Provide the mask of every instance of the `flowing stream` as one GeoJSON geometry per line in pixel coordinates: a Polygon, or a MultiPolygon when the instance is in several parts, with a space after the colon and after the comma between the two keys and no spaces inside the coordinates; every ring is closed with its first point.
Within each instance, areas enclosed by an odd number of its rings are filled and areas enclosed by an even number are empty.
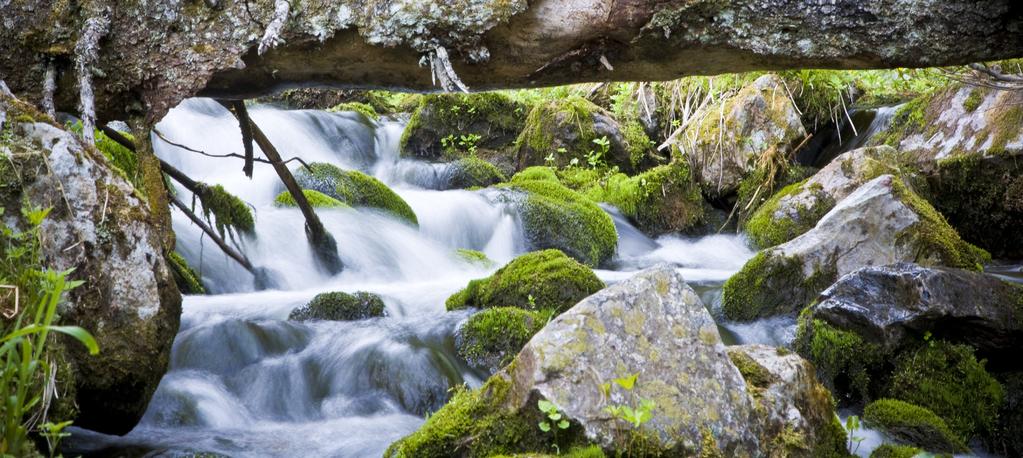
{"type": "MultiPolygon", "coordinates": [[[[174,344],[170,366],[139,426],[122,438],[73,428],[68,452],[101,455],[111,453],[170,456],[202,451],[230,456],[380,456],[391,442],[417,429],[427,415],[444,404],[450,387],[464,383],[477,387],[488,374],[478,373],[461,362],[454,349],[454,331],[470,311],[445,312],[444,300],[472,280],[495,271],[469,263],[456,256],[456,248],[480,249],[500,266],[527,250],[517,214],[510,206],[489,200],[487,191],[441,190],[448,166],[400,159],[397,145],[404,125],[393,121],[372,122],[357,114],[305,110],[291,111],[253,106],[250,113],[286,159],[294,156],[373,174],[406,200],[418,215],[419,229],[371,209],[319,209],[318,214],[338,242],[345,272],[332,277],[318,270],[305,238],[300,211],[273,207],[273,198],[283,190],[271,166],[257,162],[252,180],[241,174],[241,160],[205,157],[153,139],[157,155],[197,180],[221,185],[254,207],[256,218],[255,237],[238,236],[238,244],[255,266],[271,269],[279,280],[279,289],[256,291],[253,276],[226,256],[178,211],[173,215],[178,251],[199,271],[211,295],[185,297],[180,330],[174,344]],[[288,322],[288,313],[326,291],[370,291],[383,297],[388,317],[353,322],[288,322]]],[[[694,239],[665,236],[654,241],[633,227],[613,207],[606,207],[619,231],[619,252],[610,270],[598,270],[597,275],[610,284],[658,262],[674,263],[713,308],[719,301],[720,284],[754,254],[740,237],[720,235],[694,239]]],[[[235,119],[212,100],[190,99],[172,111],[156,128],[168,138],[214,155],[241,151],[241,139],[235,119]]],[[[781,343],[790,333],[773,324],[721,327],[727,342],[781,343]]],[[[185,190],[177,189],[183,201],[191,201],[185,190]]]]}

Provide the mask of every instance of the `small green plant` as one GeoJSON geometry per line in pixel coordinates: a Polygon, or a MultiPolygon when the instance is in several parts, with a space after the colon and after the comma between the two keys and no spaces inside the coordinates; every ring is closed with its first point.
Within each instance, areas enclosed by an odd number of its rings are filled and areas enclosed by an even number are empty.
{"type": "Polygon", "coordinates": [[[852,415],[845,420],[845,428],[848,434],[847,450],[852,454],[855,455],[860,445],[865,439],[865,437],[857,435],[861,428],[860,420],[858,416],[852,415]]]}
{"type": "Polygon", "coordinates": [[[536,301],[533,295],[530,293],[527,297],[527,301],[531,310],[535,310],[537,308],[536,305],[536,301]]]}
{"type": "MultiPolygon", "coordinates": [[[[627,424],[633,431],[637,431],[646,423],[653,419],[653,413],[657,404],[651,399],[635,397],[634,389],[638,381],[639,372],[615,379],[608,383],[601,384],[600,388],[605,399],[610,400],[612,396],[612,385],[619,387],[632,401],[628,404],[609,404],[603,410],[613,417],[627,424]]],[[[633,443],[637,436],[633,434],[628,444],[619,444],[619,449],[627,451],[625,456],[631,456],[631,450],[633,443]]]]}
{"type": "Polygon", "coordinates": [[[556,405],[549,401],[542,399],[538,401],[538,408],[546,418],[538,423],[539,429],[545,433],[551,433],[553,437],[553,447],[560,456],[560,449],[557,442],[557,431],[562,430],[569,429],[570,423],[556,405]]]}
{"type": "Polygon", "coordinates": [[[590,150],[586,155],[587,162],[590,166],[590,167],[595,169],[604,165],[605,165],[603,158],[607,155],[610,150],[610,142],[606,136],[605,136],[591,140],[597,146],[597,150],[590,150]]]}
{"type": "Polygon", "coordinates": [[[39,426],[40,435],[46,440],[50,453],[51,458],[55,457],[59,446],[60,441],[65,438],[71,435],[63,430],[74,422],[70,421],[65,421],[57,423],[47,422],[39,426]]]}
{"type": "Polygon", "coordinates": [[[441,146],[448,155],[457,156],[464,152],[471,156],[476,154],[478,142],[483,138],[477,134],[465,134],[456,137],[453,133],[441,138],[441,146]]]}

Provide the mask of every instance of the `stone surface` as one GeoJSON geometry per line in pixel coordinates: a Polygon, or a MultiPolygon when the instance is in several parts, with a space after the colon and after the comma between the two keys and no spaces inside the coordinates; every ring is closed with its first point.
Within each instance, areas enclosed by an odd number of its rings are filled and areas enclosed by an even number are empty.
{"type": "MultiPolygon", "coordinates": [[[[274,7],[273,2],[185,2],[164,0],[116,5],[111,11],[111,28],[102,43],[96,68],[99,119],[120,119],[145,113],[153,123],[184,98],[198,93],[223,97],[252,97],[291,87],[322,85],[339,87],[366,86],[435,90],[430,70],[418,63],[436,44],[449,48],[456,73],[473,89],[534,86],[613,79],[634,81],[665,80],[688,74],[710,74],[780,67],[851,68],[938,66],[1016,57],[1023,53],[1022,20],[1012,0],[973,1],[871,0],[856,2],[824,2],[804,0],[679,1],[639,0],[635,1],[577,0],[430,2],[407,0],[373,2],[309,0],[293,7],[276,47],[261,55],[255,51],[274,7]]],[[[108,4],[100,1],[79,9],[46,0],[5,2],[0,37],[7,51],[0,56],[0,72],[17,94],[40,98],[45,63],[55,58],[59,63],[58,110],[75,111],[78,87],[70,70],[71,53],[85,19],[108,4]]]]}
{"type": "Polygon", "coordinates": [[[707,107],[696,115],[699,120],[687,129],[686,135],[681,136],[681,149],[690,153],[690,158],[695,164],[704,193],[713,198],[722,198],[733,194],[738,190],[740,181],[755,169],[758,158],[770,151],[786,154],[807,136],[799,113],[789,97],[781,79],[775,75],[764,75],[731,98],[707,107]],[[692,136],[691,142],[686,138],[692,136]]]}
{"type": "Polygon", "coordinates": [[[882,175],[864,184],[844,199],[822,218],[813,229],[790,241],[759,253],[724,285],[723,310],[730,319],[745,320],[781,314],[796,313],[811,302],[819,293],[840,277],[862,267],[906,261],[929,265],[943,265],[978,269],[986,254],[963,241],[932,208],[892,175],[882,175]]]}
{"type": "MultiPolygon", "coordinates": [[[[20,172],[21,189],[6,189],[3,205],[6,215],[18,215],[23,203],[53,210],[40,227],[43,265],[56,270],[74,269],[70,279],[84,281],[84,285],[72,291],[60,311],[60,324],[81,326],[94,335],[102,351],[92,357],[76,342],[62,340],[73,369],[72,379],[63,381],[75,387],[75,402],[80,412],[74,423],[78,426],[108,433],[123,434],[135,426],[166,369],[172,342],[179,325],[181,298],[165,259],[158,231],[150,223],[146,205],[129,183],[111,169],[99,151],[83,145],[76,136],[48,122],[15,122],[12,127],[21,149],[11,152],[12,166],[20,172]]],[[[16,102],[0,97],[0,106],[16,102]]]]}
{"type": "Polygon", "coordinates": [[[346,293],[342,292],[329,292],[318,294],[306,305],[295,309],[290,313],[288,319],[300,321],[313,320],[351,321],[386,316],[385,305],[382,299],[376,294],[365,292],[346,293]]]}
{"type": "Polygon", "coordinates": [[[1011,284],[989,275],[957,269],[924,267],[908,263],[899,263],[894,265],[865,267],[846,275],[822,293],[810,311],[811,318],[821,320],[837,328],[854,333],[868,341],[880,344],[888,351],[895,353],[908,345],[915,345],[928,331],[936,338],[969,344],[986,357],[1008,353],[1009,360],[1016,357],[1015,352],[1023,343],[1023,287],[1011,284]]]}

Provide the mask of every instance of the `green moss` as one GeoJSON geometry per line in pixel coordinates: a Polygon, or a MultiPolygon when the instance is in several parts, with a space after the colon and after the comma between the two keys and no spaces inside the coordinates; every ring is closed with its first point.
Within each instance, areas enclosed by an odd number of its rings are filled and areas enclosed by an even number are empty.
{"type": "MultiPolygon", "coordinates": [[[[457,389],[449,402],[429,417],[419,430],[392,444],[384,454],[387,458],[474,457],[478,458],[551,450],[551,438],[543,434],[537,426],[541,416],[538,409],[516,412],[508,407],[512,395],[510,383],[500,376],[493,376],[478,390],[457,389]]],[[[558,433],[560,449],[568,449],[573,445],[582,445],[578,426],[574,426],[558,433]]]]}
{"type": "Polygon", "coordinates": [[[520,183],[534,181],[548,181],[559,182],[559,178],[555,170],[549,167],[541,166],[532,166],[534,167],[529,167],[515,174],[510,181],[510,183],[520,183]]]}
{"type": "Polygon", "coordinates": [[[386,316],[384,303],[378,295],[366,292],[347,293],[343,292],[329,292],[316,295],[307,305],[294,309],[289,315],[288,319],[300,321],[313,320],[351,321],[386,316]]]}
{"type": "Polygon", "coordinates": [[[201,281],[200,275],[191,268],[183,257],[176,252],[172,251],[168,253],[166,258],[172,270],[173,276],[178,287],[182,294],[206,294],[206,291],[201,281]]]}
{"type": "Polygon", "coordinates": [[[629,119],[621,124],[622,135],[627,147],[631,170],[638,170],[645,158],[648,151],[651,149],[652,143],[641,123],[634,119],[629,119]]]}
{"type": "Polygon", "coordinates": [[[813,363],[822,382],[831,389],[840,393],[847,393],[862,399],[869,399],[872,391],[872,383],[871,374],[875,373],[885,361],[886,355],[883,349],[877,344],[865,341],[857,334],[837,329],[826,322],[812,318],[809,308],[800,315],[794,347],[799,354],[813,363]]]}
{"type": "Polygon", "coordinates": [[[738,350],[729,350],[728,355],[732,362],[739,370],[748,385],[755,389],[764,390],[777,381],[776,377],[746,353],[738,350]]]}
{"type": "Polygon", "coordinates": [[[922,453],[923,450],[910,446],[905,445],[883,444],[870,453],[870,458],[912,458],[922,453]]]}
{"type": "Polygon", "coordinates": [[[546,324],[549,314],[544,312],[536,312],[513,307],[498,307],[484,310],[472,316],[459,328],[457,341],[457,353],[473,367],[491,372],[507,365],[530,339],[535,334],[546,324]]]}
{"type": "Polygon", "coordinates": [[[970,92],[968,96],[964,101],[963,106],[965,110],[969,113],[976,111],[982,103],[987,91],[980,87],[974,87],[970,92]]]}
{"type": "Polygon", "coordinates": [[[995,154],[1003,153],[1009,142],[1013,141],[1020,137],[1021,129],[1023,125],[1023,107],[1018,104],[1006,105],[988,111],[986,118],[988,125],[986,130],[991,136],[991,145],[988,151],[995,154]]]}
{"type": "MultiPolygon", "coordinates": [[[[94,132],[95,145],[120,176],[130,183],[138,190],[144,194],[141,172],[136,154],[110,138],[104,133],[96,128],[94,132]]],[[[79,135],[82,135],[82,125],[80,121],[69,126],[69,130],[79,135]]],[[[129,140],[134,142],[134,138],[130,133],[122,132],[120,133],[129,140]]]]}
{"type": "Polygon", "coordinates": [[[906,352],[899,356],[887,390],[889,397],[912,403],[927,409],[940,416],[956,435],[966,440],[978,433],[989,431],[994,427],[998,411],[1004,395],[1001,385],[985,370],[985,361],[977,361],[971,348],[964,345],[956,345],[943,342],[932,342],[914,351],[906,352]]]}
{"type": "Polygon", "coordinates": [[[979,271],[983,269],[982,265],[992,259],[987,252],[962,240],[959,235],[935,209],[926,201],[910,190],[900,180],[894,179],[892,185],[893,192],[899,200],[909,207],[919,216],[920,220],[896,236],[898,244],[911,247],[916,262],[925,262],[936,258],[942,265],[979,271]]]}
{"type": "MultiPolygon", "coordinates": [[[[314,190],[306,189],[302,191],[310,205],[315,208],[337,208],[339,207],[346,208],[349,206],[334,198],[314,190]]],[[[280,207],[296,207],[297,205],[292,195],[288,191],[284,191],[277,196],[274,201],[274,205],[280,207]]]]}
{"type": "Polygon", "coordinates": [[[197,183],[199,191],[196,195],[201,203],[204,215],[208,220],[213,214],[215,226],[222,236],[229,230],[236,230],[245,233],[252,233],[254,229],[254,217],[251,209],[244,201],[229,193],[220,185],[210,185],[203,183],[197,183]]]}
{"type": "Polygon", "coordinates": [[[432,94],[419,97],[419,103],[404,130],[399,145],[402,154],[430,158],[440,158],[457,159],[442,145],[442,140],[448,136],[477,135],[481,136],[477,147],[489,149],[501,149],[512,144],[523,125],[527,109],[525,105],[497,92],[484,92],[468,94],[432,94]]]}
{"type": "Polygon", "coordinates": [[[448,186],[452,188],[463,189],[477,187],[487,187],[507,180],[504,174],[495,166],[489,162],[474,156],[469,156],[457,160],[451,164],[450,173],[448,177],[448,186]]]}
{"type": "Polygon", "coordinates": [[[446,303],[448,310],[460,309],[467,307],[490,308],[507,306],[536,311],[549,310],[559,313],[574,305],[582,299],[603,288],[603,284],[590,269],[557,250],[545,250],[525,254],[516,258],[496,272],[490,277],[471,281],[467,287],[449,298],[446,303]]]}
{"type": "Polygon", "coordinates": [[[610,203],[616,207],[643,231],[653,234],[660,234],[668,232],[682,232],[693,229],[704,221],[703,199],[699,187],[694,181],[688,162],[683,159],[678,159],[669,164],[656,167],[633,177],[629,177],[623,174],[614,174],[607,178],[606,182],[597,184],[584,191],[584,195],[593,200],[610,203]]]}
{"type": "Polygon", "coordinates": [[[356,112],[361,114],[370,120],[375,121],[379,120],[379,115],[373,106],[366,103],[358,102],[347,102],[334,106],[327,111],[336,112],[356,112]]]}
{"type": "Polygon", "coordinates": [[[818,266],[812,275],[805,277],[802,263],[799,258],[785,256],[769,251],[761,251],[746,263],[741,270],[727,280],[722,288],[722,309],[726,318],[738,321],[745,321],[782,314],[794,314],[812,301],[818,293],[834,282],[837,276],[834,266],[818,266]]]}
{"type": "Polygon", "coordinates": [[[921,95],[906,103],[896,111],[888,129],[877,134],[869,141],[869,145],[887,145],[898,149],[903,139],[916,133],[922,133],[926,126],[926,111],[932,96],[928,95],[921,95]]]}
{"type": "Polygon", "coordinates": [[[308,169],[301,167],[295,174],[296,182],[305,189],[313,190],[335,199],[352,207],[367,207],[376,208],[392,214],[414,225],[418,225],[418,221],[411,207],[397,194],[377,179],[355,170],[343,170],[331,164],[323,163],[311,163],[308,169]]]}
{"type": "Polygon", "coordinates": [[[467,262],[487,267],[494,265],[494,261],[488,258],[486,254],[477,250],[463,249],[456,249],[456,255],[467,262]]]}
{"type": "Polygon", "coordinates": [[[521,212],[526,238],[532,248],[539,249],[556,248],[590,266],[598,266],[611,258],[617,248],[617,233],[612,218],[591,200],[561,185],[552,171],[538,166],[519,173],[510,182],[499,186],[526,192],[525,200],[521,205],[521,212]],[[530,179],[536,173],[549,174],[553,179],[530,179]]]}
{"type": "MultiPolygon", "coordinates": [[[[594,112],[598,112],[602,109],[582,96],[573,95],[566,97],[547,101],[536,104],[529,113],[516,141],[520,166],[543,164],[548,156],[553,153],[556,165],[563,167],[569,165],[572,159],[577,159],[586,164],[586,155],[597,148],[592,141],[597,138],[594,128],[594,112]]],[[[618,164],[624,167],[631,167],[631,164],[618,164]]],[[[611,157],[603,157],[606,162],[611,157]]]]}
{"type": "Polygon", "coordinates": [[[953,452],[964,452],[968,450],[964,442],[952,432],[944,421],[928,409],[895,399],[881,399],[868,404],[864,410],[864,420],[870,426],[882,430],[894,438],[934,451],[953,452]]]}
{"type": "MultiPolygon", "coordinates": [[[[557,170],[556,175],[557,179],[564,185],[570,189],[586,194],[588,189],[600,185],[600,181],[604,176],[597,169],[574,166],[557,170]]],[[[532,167],[525,170],[530,170],[534,167],[532,167]]]]}
{"type": "Polygon", "coordinates": [[[820,219],[835,206],[835,201],[818,186],[809,190],[813,195],[813,204],[808,207],[804,205],[796,205],[797,217],[786,215],[780,218],[775,218],[775,213],[778,209],[782,199],[806,191],[808,181],[804,180],[784,188],[769,199],[754,212],[745,225],[746,232],[752,242],[760,248],[768,248],[789,241],[813,228],[820,219]]]}

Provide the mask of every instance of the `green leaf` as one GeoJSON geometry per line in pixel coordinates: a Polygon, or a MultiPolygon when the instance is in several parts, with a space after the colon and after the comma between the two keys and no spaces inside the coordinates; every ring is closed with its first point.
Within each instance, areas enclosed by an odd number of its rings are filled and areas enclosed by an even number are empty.
{"type": "Polygon", "coordinates": [[[562,420],[557,424],[560,429],[566,429],[569,427],[569,423],[568,420],[562,420]]]}
{"type": "Polygon", "coordinates": [[[62,333],[71,336],[78,340],[87,347],[90,355],[95,355],[99,353],[99,348],[98,344],[94,338],[89,332],[82,328],[77,326],[51,326],[48,328],[52,331],[62,333]]]}
{"type": "Polygon", "coordinates": [[[639,373],[637,372],[627,377],[614,379],[615,383],[624,389],[631,391],[633,388],[638,378],[639,373]]]}
{"type": "Polygon", "coordinates": [[[561,419],[562,415],[556,411],[555,411],[548,414],[548,418],[553,421],[557,421],[561,419]]]}
{"type": "Polygon", "coordinates": [[[538,407],[541,411],[546,412],[550,412],[551,410],[555,410],[556,408],[554,404],[546,400],[542,399],[538,401],[538,407]]]}
{"type": "Polygon", "coordinates": [[[540,429],[544,432],[549,432],[551,429],[551,425],[546,422],[540,422],[538,425],[540,429]]]}

